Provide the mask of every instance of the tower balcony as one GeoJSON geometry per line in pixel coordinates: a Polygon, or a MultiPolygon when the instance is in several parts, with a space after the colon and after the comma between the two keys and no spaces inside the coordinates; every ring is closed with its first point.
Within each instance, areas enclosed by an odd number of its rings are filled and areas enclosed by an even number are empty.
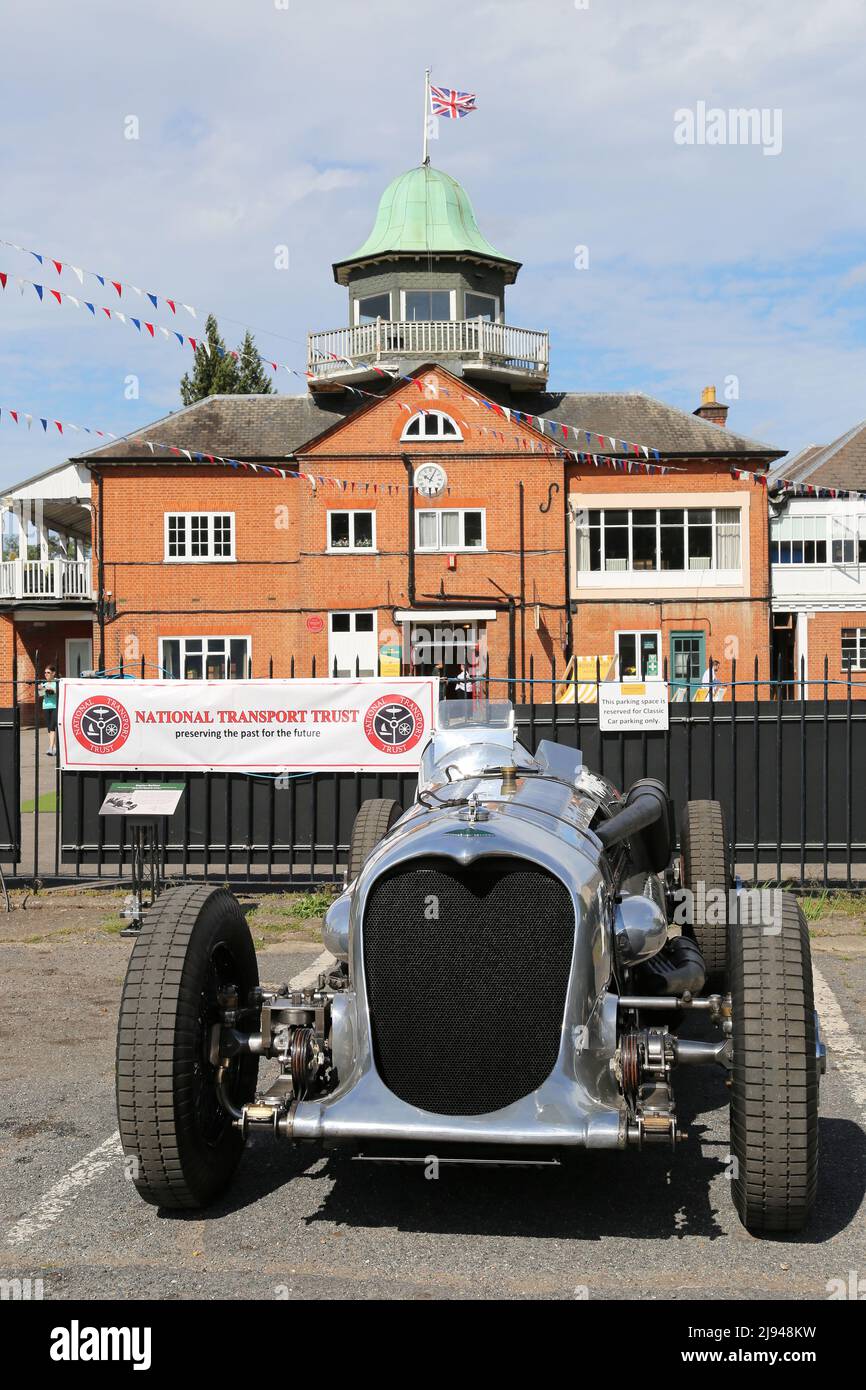
{"type": "Polygon", "coordinates": [[[439,361],[456,375],[464,374],[480,380],[509,384],[520,390],[546,388],[549,362],[549,336],[547,332],[513,327],[480,317],[461,320],[430,321],[426,320],[398,321],[378,319],[371,323],[308,334],[308,368],[310,389],[319,390],[376,379],[378,371],[397,371],[403,366],[410,370],[425,361],[439,361]]]}

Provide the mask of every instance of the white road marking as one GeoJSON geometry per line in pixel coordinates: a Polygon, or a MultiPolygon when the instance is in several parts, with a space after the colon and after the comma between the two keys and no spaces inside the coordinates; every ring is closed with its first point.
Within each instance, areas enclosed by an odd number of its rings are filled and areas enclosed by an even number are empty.
{"type": "Polygon", "coordinates": [[[329,951],[323,951],[307,969],[301,972],[289,982],[290,988],[295,989],[304,988],[316,983],[320,974],[330,968],[335,962],[335,958],[329,951]]]}
{"type": "Polygon", "coordinates": [[[862,1110],[866,1111],[866,1055],[855,1038],[829,985],[820,972],[813,964],[814,997],[821,1028],[828,1051],[828,1065],[841,1074],[854,1101],[862,1110]]]}
{"type": "MultiPolygon", "coordinates": [[[[123,1157],[119,1131],[115,1131],[111,1136],[80,1160],[52,1187],[40,1199],[34,1208],[12,1226],[6,1237],[6,1243],[11,1246],[22,1245],[51,1227],[78,1198],[83,1191],[123,1157]]],[[[315,982],[321,972],[331,966],[336,958],[325,950],[307,969],[301,972],[289,982],[290,988],[303,988],[315,982]]]]}
{"type": "Polygon", "coordinates": [[[112,1135],[78,1162],[52,1187],[46,1192],[34,1208],[11,1228],[5,1239],[10,1246],[21,1245],[47,1229],[56,1222],[66,1209],[74,1203],[83,1190],[92,1184],[106,1169],[116,1166],[122,1155],[119,1131],[115,1131],[112,1135]]]}

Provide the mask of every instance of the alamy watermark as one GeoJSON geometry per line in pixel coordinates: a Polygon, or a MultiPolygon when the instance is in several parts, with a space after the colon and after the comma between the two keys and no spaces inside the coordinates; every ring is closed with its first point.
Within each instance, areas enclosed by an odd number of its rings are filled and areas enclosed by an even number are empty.
{"type": "Polygon", "coordinates": [[[44,1283],[42,1278],[33,1278],[29,1277],[12,1277],[0,1278],[0,1301],[41,1301],[44,1297],[44,1283]]]}
{"type": "Polygon", "coordinates": [[[673,894],[674,907],[672,921],[674,925],[689,926],[699,923],[722,926],[730,922],[743,926],[760,927],[765,935],[777,935],[781,932],[783,897],[780,889],[758,888],[727,889],[708,887],[700,881],[695,888],[677,887],[673,894]]]}
{"type": "Polygon", "coordinates": [[[699,99],[694,108],[679,108],[674,113],[674,142],[680,145],[745,145],[760,146],[764,156],[778,156],[782,150],[782,108],[729,108],[709,107],[705,101],[699,99]]]}

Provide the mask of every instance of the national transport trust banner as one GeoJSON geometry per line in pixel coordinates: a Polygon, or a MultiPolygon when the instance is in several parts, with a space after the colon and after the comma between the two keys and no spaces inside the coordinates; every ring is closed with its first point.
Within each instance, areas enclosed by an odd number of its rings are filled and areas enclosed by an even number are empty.
{"type": "Polygon", "coordinates": [[[435,678],[227,681],[63,680],[60,684],[59,729],[60,758],[63,769],[199,771],[417,771],[422,750],[433,728],[438,689],[435,678]]]}

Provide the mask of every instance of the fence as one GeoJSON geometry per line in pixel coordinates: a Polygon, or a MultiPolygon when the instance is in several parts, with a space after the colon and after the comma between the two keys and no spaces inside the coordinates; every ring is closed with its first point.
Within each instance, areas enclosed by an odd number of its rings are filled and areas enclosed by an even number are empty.
{"type": "MultiPolygon", "coordinates": [[[[711,798],[723,802],[735,862],[744,879],[757,882],[859,888],[866,886],[866,701],[854,698],[849,684],[845,698],[831,698],[831,682],[809,680],[810,699],[769,699],[770,687],[757,680],[727,683],[725,699],[671,703],[667,731],[613,734],[599,729],[597,704],[555,703],[556,672],[549,679],[488,680],[491,695],[518,697],[516,716],[521,741],[533,751],[543,737],[582,750],[586,764],[624,789],[639,776],[657,776],[670,787],[679,815],[688,799],[711,798]]],[[[186,773],[184,797],[168,828],[166,863],[169,874],[255,886],[304,887],[341,879],[354,817],[365,797],[392,797],[407,806],[414,795],[415,777],[405,774],[322,773],[293,775],[278,789],[273,777],[234,773],[186,773]]],[[[119,777],[98,772],[61,773],[43,757],[45,730],[27,731],[23,758],[15,710],[0,727],[0,861],[21,881],[72,881],[128,877],[131,845],[122,818],[102,818],[97,814],[109,782],[119,777]]]]}

